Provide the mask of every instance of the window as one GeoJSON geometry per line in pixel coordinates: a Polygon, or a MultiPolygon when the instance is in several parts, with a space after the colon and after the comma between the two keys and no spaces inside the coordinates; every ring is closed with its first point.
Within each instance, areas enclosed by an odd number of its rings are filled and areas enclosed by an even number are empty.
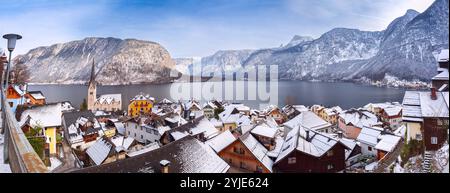
{"type": "Polygon", "coordinates": [[[246,164],[244,162],[240,162],[240,168],[245,169],[247,168],[246,164]]]}
{"type": "Polygon", "coordinates": [[[228,161],[228,162],[231,166],[232,163],[232,161],[231,157],[228,161]]]}
{"type": "Polygon", "coordinates": [[[141,139],[143,139],[143,135],[141,135],[141,139]]]}
{"type": "Polygon", "coordinates": [[[238,149],[235,147],[233,147],[233,152],[235,153],[239,153],[238,149]]]}
{"type": "Polygon", "coordinates": [[[442,126],[443,125],[443,121],[441,119],[437,119],[437,124],[438,126],[442,126]]]}
{"type": "Polygon", "coordinates": [[[13,102],[9,102],[10,107],[13,107],[13,102]]]}
{"type": "Polygon", "coordinates": [[[245,152],[243,148],[240,148],[240,154],[243,155],[245,154],[245,152]]]}
{"type": "Polygon", "coordinates": [[[431,144],[437,144],[438,142],[438,141],[437,137],[431,137],[431,144]]]}
{"type": "Polygon", "coordinates": [[[130,135],[130,131],[128,131],[128,135],[130,135]]]}
{"type": "Polygon", "coordinates": [[[263,168],[261,166],[257,165],[256,168],[256,172],[261,173],[263,172],[263,168]]]}
{"type": "Polygon", "coordinates": [[[334,165],[332,164],[328,164],[327,167],[328,170],[330,170],[334,168],[334,165]]]}
{"type": "Polygon", "coordinates": [[[372,151],[372,147],[368,146],[368,151],[372,151]]]}
{"type": "Polygon", "coordinates": [[[422,140],[422,134],[418,133],[420,134],[416,134],[416,138],[415,136],[416,140],[422,140]]]}
{"type": "Polygon", "coordinates": [[[229,130],[232,130],[232,126],[229,126],[229,130]]]}
{"type": "Polygon", "coordinates": [[[331,150],[327,152],[327,156],[330,157],[334,155],[333,151],[331,150]]]}
{"type": "Polygon", "coordinates": [[[296,162],[296,157],[292,157],[288,158],[288,164],[295,164],[296,162]]]}
{"type": "Polygon", "coordinates": [[[137,136],[135,132],[134,135],[135,138],[137,136]]]}

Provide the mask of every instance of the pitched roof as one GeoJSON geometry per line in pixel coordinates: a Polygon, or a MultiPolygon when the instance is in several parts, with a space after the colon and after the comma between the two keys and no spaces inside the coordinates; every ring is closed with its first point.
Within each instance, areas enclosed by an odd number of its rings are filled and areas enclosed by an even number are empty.
{"type": "Polygon", "coordinates": [[[288,121],[282,125],[287,126],[292,129],[297,127],[300,126],[313,130],[319,130],[323,128],[326,128],[331,126],[331,124],[322,119],[312,112],[310,111],[305,111],[307,112],[303,112],[292,119],[288,121]]]}
{"type": "Polygon", "coordinates": [[[276,133],[277,135],[278,128],[276,127],[269,127],[264,124],[259,124],[251,130],[251,133],[254,134],[265,137],[271,138],[275,138],[276,133]]]}
{"type": "Polygon", "coordinates": [[[97,98],[96,102],[100,103],[101,104],[110,104],[114,102],[121,102],[121,94],[104,94],[106,95],[101,95],[97,98]]]}
{"type": "Polygon", "coordinates": [[[339,114],[339,118],[340,117],[344,120],[345,124],[351,124],[357,127],[362,128],[365,126],[373,126],[378,124],[378,119],[375,115],[368,111],[359,109],[350,109],[339,114]]]}
{"type": "Polygon", "coordinates": [[[236,137],[228,130],[226,130],[226,131],[205,142],[207,144],[216,152],[218,153],[235,141],[236,141],[236,137]]]}
{"type": "Polygon", "coordinates": [[[283,159],[293,151],[296,150],[315,157],[321,157],[336,145],[342,143],[336,139],[324,133],[302,128],[300,127],[296,127],[289,132],[286,137],[281,151],[277,159],[276,158],[276,163],[283,159]]]}
{"type": "Polygon", "coordinates": [[[176,141],[168,144],[162,147],[127,159],[121,160],[115,162],[87,168],[75,171],[79,173],[160,173],[161,171],[160,160],[166,160],[170,161],[169,170],[170,173],[223,173],[227,172],[230,166],[223,160],[207,145],[190,136],[188,136],[176,141]]]}
{"type": "Polygon", "coordinates": [[[39,100],[45,99],[45,97],[42,93],[41,91],[30,91],[28,92],[34,99],[39,100]]]}
{"type": "Polygon", "coordinates": [[[61,120],[61,106],[58,102],[57,104],[49,104],[41,106],[35,106],[25,110],[21,115],[20,122],[20,126],[24,126],[22,125],[28,120],[32,127],[37,126],[48,127],[57,126],[61,126],[62,121],[61,120]]]}
{"type": "Polygon", "coordinates": [[[384,109],[384,112],[389,116],[395,116],[400,114],[402,110],[402,108],[398,106],[391,106],[393,107],[388,107],[384,109]]]}
{"type": "Polygon", "coordinates": [[[442,49],[438,57],[438,61],[441,62],[448,62],[449,60],[449,49],[444,49],[443,51],[442,49]]]}
{"type": "Polygon", "coordinates": [[[91,159],[93,160],[96,165],[101,165],[108,156],[113,146],[112,144],[111,144],[106,140],[102,138],[98,140],[86,150],[86,152],[91,159]]]}
{"type": "Polygon", "coordinates": [[[369,145],[374,146],[378,143],[378,139],[381,134],[383,130],[382,128],[374,127],[363,127],[363,128],[357,138],[357,140],[361,142],[369,145]]]}
{"type": "Polygon", "coordinates": [[[86,111],[88,110],[84,111],[80,111],[64,112],[62,116],[63,116],[64,121],[67,127],[68,127],[73,124],[81,117],[82,117],[86,118],[90,120],[94,120],[95,118],[94,114],[90,111],[86,111]]]}
{"type": "Polygon", "coordinates": [[[272,172],[273,161],[271,159],[268,155],[268,151],[263,145],[259,143],[257,139],[248,133],[245,134],[239,137],[239,139],[245,146],[254,156],[260,163],[264,165],[265,168],[272,172]]]}
{"type": "Polygon", "coordinates": [[[380,150],[384,151],[389,152],[393,151],[396,146],[399,142],[401,138],[401,137],[393,135],[386,134],[380,136],[381,140],[379,142],[374,148],[380,150]]]}
{"type": "MultiPolygon", "coordinates": [[[[449,117],[449,111],[447,103],[448,99],[444,99],[445,95],[443,92],[438,92],[436,93],[437,99],[432,101],[431,96],[431,92],[420,92],[420,104],[422,115],[422,117],[449,117]]],[[[448,93],[446,96],[448,97],[448,93]]]]}

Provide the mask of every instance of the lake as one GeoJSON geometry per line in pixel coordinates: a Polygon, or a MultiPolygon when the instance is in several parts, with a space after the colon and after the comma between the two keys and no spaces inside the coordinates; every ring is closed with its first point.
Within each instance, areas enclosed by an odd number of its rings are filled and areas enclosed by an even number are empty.
{"type": "MultiPolygon", "coordinates": [[[[276,82],[276,86],[265,83],[250,81],[226,81],[222,82],[213,82],[217,85],[211,89],[211,85],[199,82],[187,83],[177,83],[154,85],[131,85],[109,86],[97,86],[97,95],[122,93],[123,109],[125,109],[130,99],[141,92],[150,95],[158,100],[165,98],[172,99],[182,96],[186,99],[190,98],[194,98],[203,102],[210,98],[223,99],[233,99],[227,101],[241,102],[253,108],[259,108],[268,104],[275,104],[283,107],[287,102],[293,104],[300,104],[308,106],[315,104],[319,104],[327,106],[340,106],[345,109],[356,107],[361,107],[369,103],[386,102],[401,102],[406,89],[396,88],[377,87],[345,82],[330,83],[324,82],[292,81],[282,81],[276,82]],[[263,92],[268,90],[272,92],[263,92]]],[[[87,85],[30,85],[28,90],[41,90],[47,99],[47,102],[70,101],[77,109],[80,105],[87,94],[87,85]]]]}

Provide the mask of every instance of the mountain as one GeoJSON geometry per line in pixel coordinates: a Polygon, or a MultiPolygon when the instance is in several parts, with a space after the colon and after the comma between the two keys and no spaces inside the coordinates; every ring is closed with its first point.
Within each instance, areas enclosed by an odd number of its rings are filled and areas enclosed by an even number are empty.
{"type": "Polygon", "coordinates": [[[170,81],[169,74],[171,70],[175,68],[175,64],[167,50],[157,43],[153,42],[132,39],[102,38],[86,38],[82,40],[59,44],[46,47],[39,47],[31,50],[26,54],[17,56],[14,60],[18,63],[24,63],[28,68],[30,72],[30,82],[35,83],[57,83],[61,84],[84,83],[88,81],[90,73],[92,62],[95,61],[96,71],[97,76],[96,80],[101,84],[109,85],[124,84],[153,83],[162,83],[170,81]]]}
{"type": "Polygon", "coordinates": [[[436,72],[436,60],[434,56],[442,50],[449,47],[448,31],[449,5],[449,0],[436,0],[423,14],[413,10],[407,10],[405,14],[391,22],[384,31],[362,31],[357,29],[337,28],[331,30],[316,39],[308,37],[296,36],[285,46],[251,51],[240,50],[219,52],[202,61],[201,65],[208,73],[212,69],[226,69],[224,66],[232,66],[234,71],[254,69],[257,65],[278,65],[279,77],[283,79],[294,80],[321,80],[325,81],[340,80],[358,80],[362,79],[381,80],[387,75],[408,80],[418,79],[423,80],[429,80],[436,72]]]}

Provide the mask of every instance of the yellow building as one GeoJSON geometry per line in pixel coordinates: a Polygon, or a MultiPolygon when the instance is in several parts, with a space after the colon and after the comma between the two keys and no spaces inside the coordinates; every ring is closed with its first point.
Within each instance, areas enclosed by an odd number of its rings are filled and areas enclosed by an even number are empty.
{"type": "Polygon", "coordinates": [[[131,116],[137,116],[141,114],[145,114],[151,112],[152,108],[153,108],[154,98],[151,97],[147,95],[145,96],[142,94],[138,94],[140,95],[136,95],[132,100],[131,98],[130,103],[128,106],[128,115],[131,116]]]}
{"type": "Polygon", "coordinates": [[[57,153],[56,150],[57,139],[56,138],[56,128],[54,127],[48,127],[50,128],[45,128],[45,135],[47,139],[46,143],[50,144],[49,145],[49,151],[50,155],[55,155],[57,153]]]}

